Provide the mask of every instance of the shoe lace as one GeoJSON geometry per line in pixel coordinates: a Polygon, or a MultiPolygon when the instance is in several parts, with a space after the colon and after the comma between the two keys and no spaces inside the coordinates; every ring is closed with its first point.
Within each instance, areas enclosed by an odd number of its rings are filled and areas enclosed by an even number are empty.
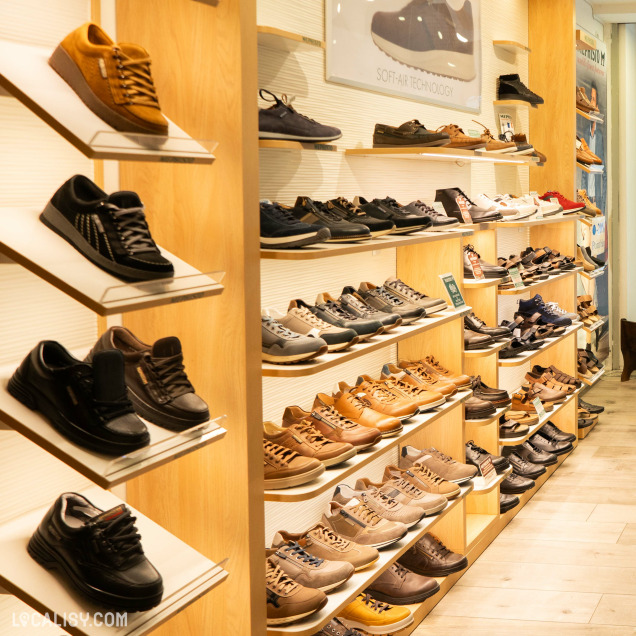
{"type": "Polygon", "coordinates": [[[357,425],[341,414],[333,407],[329,405],[325,405],[321,407],[321,412],[317,414],[325,419],[329,419],[330,423],[344,430],[356,429],[358,425],[357,425]]]}
{"type": "Polygon", "coordinates": [[[401,579],[405,579],[407,575],[408,575],[410,571],[406,568],[397,562],[393,563],[392,568],[395,574],[399,576],[401,579]]]}
{"type": "MultiPolygon", "coordinates": [[[[339,197],[335,200],[339,205],[346,209],[350,215],[359,216],[366,216],[365,212],[344,197],[339,197]]],[[[333,208],[333,204],[330,200],[327,205],[332,206],[333,208]]]]}
{"type": "Polygon", "coordinates": [[[423,495],[423,491],[419,488],[402,477],[395,477],[387,483],[392,484],[404,493],[409,495],[415,498],[419,498],[423,495]]]}
{"type": "Polygon", "coordinates": [[[425,383],[432,384],[436,383],[438,380],[431,375],[422,364],[417,364],[412,367],[408,367],[408,371],[413,375],[425,382],[425,383]]]}
{"type": "Polygon", "coordinates": [[[306,443],[315,448],[320,448],[331,443],[312,426],[310,422],[306,421],[302,421],[290,427],[293,432],[303,439],[306,443]]]}
{"type": "Polygon", "coordinates": [[[488,454],[486,450],[483,448],[477,445],[472,439],[467,442],[467,446],[471,447],[473,450],[479,453],[484,454],[488,454]]]}
{"type": "Polygon", "coordinates": [[[304,319],[313,326],[319,329],[329,328],[332,325],[330,325],[311,312],[308,308],[304,307],[295,307],[295,313],[300,317],[304,319]]]}
{"type": "Polygon", "coordinates": [[[157,95],[150,69],[151,60],[150,57],[137,58],[131,58],[124,53],[121,48],[116,45],[112,47],[113,57],[117,62],[117,67],[119,74],[120,86],[124,89],[129,105],[135,105],[150,106],[159,108],[159,104],[157,95]]]}
{"type": "Polygon", "coordinates": [[[430,215],[439,216],[439,214],[434,208],[423,202],[418,200],[413,202],[413,205],[424,212],[430,215]]]}
{"type": "Polygon", "coordinates": [[[288,223],[298,224],[299,222],[289,211],[278,204],[274,203],[262,203],[260,208],[263,208],[273,216],[279,220],[288,223]]]}
{"type": "Polygon", "coordinates": [[[480,122],[476,120],[472,120],[473,122],[478,124],[479,125],[484,129],[484,133],[482,133],[482,136],[488,136],[488,137],[491,141],[495,141],[495,139],[491,133],[491,132],[485,125],[480,122]]]}
{"type": "Polygon", "coordinates": [[[378,614],[392,609],[392,606],[386,603],[379,601],[375,599],[368,593],[360,594],[358,598],[372,611],[378,614]]]}
{"type": "Polygon", "coordinates": [[[350,305],[360,312],[360,313],[364,318],[372,316],[372,311],[363,303],[356,298],[351,294],[343,294],[339,300],[346,299],[347,304],[350,305]]]}
{"type": "Polygon", "coordinates": [[[518,464],[520,464],[520,467],[525,469],[529,467],[530,463],[524,458],[516,452],[512,452],[509,457],[511,458],[515,458],[518,464]]]}
{"type": "Polygon", "coordinates": [[[434,368],[438,371],[443,374],[448,374],[449,370],[444,367],[434,356],[429,356],[425,357],[425,362],[434,368]]]}
{"type": "Polygon", "coordinates": [[[117,229],[118,236],[122,245],[129,254],[143,253],[156,250],[157,248],[155,243],[151,236],[144,212],[142,207],[121,208],[111,203],[102,203],[101,206],[104,207],[112,219],[117,229]]]}
{"type": "Polygon", "coordinates": [[[318,524],[313,530],[309,532],[314,532],[329,545],[337,549],[347,549],[350,544],[349,541],[341,537],[322,524],[318,524]]]}
{"type": "Polygon", "coordinates": [[[464,251],[467,252],[471,252],[475,254],[478,258],[481,258],[479,253],[477,253],[473,245],[471,244],[469,244],[464,247],[464,251]]]}
{"type": "Polygon", "coordinates": [[[267,440],[263,440],[264,454],[271,460],[279,466],[285,466],[298,454],[294,451],[273,443],[267,440]]]}
{"type": "Polygon", "coordinates": [[[74,375],[78,382],[81,389],[86,395],[92,404],[93,408],[102,421],[108,422],[130,413],[134,413],[134,408],[125,391],[122,395],[112,400],[99,400],[95,398],[94,391],[94,377],[91,370],[86,366],[78,366],[75,370],[74,375]]]}
{"type": "Polygon", "coordinates": [[[400,299],[395,297],[392,293],[383,286],[375,287],[375,291],[377,295],[387,302],[392,305],[398,306],[404,304],[400,299]]]}
{"type": "Polygon", "coordinates": [[[471,311],[470,316],[476,323],[477,323],[479,327],[483,327],[486,326],[486,323],[478,317],[472,312],[471,311]]]}
{"type": "Polygon", "coordinates": [[[431,546],[433,552],[442,558],[446,557],[447,555],[451,554],[451,550],[446,547],[437,536],[432,534],[433,533],[428,533],[430,538],[433,539],[436,545],[431,546]]]}
{"type": "Polygon", "coordinates": [[[375,382],[367,382],[364,390],[368,391],[372,396],[381,401],[391,403],[395,402],[397,398],[385,385],[375,382]]]}
{"type": "Polygon", "coordinates": [[[194,392],[194,388],[187,376],[183,362],[183,355],[180,353],[169,357],[161,358],[152,357],[149,352],[145,358],[152,370],[158,382],[161,386],[168,394],[173,399],[185,394],[194,392]]]}
{"type": "Polygon", "coordinates": [[[397,201],[393,198],[387,196],[383,199],[380,200],[380,202],[391,208],[394,211],[401,211],[401,207],[397,201]]]}
{"type": "Polygon", "coordinates": [[[306,564],[311,567],[317,567],[321,565],[324,560],[316,557],[308,553],[304,548],[294,541],[278,549],[288,554],[293,558],[306,564]]]}
{"type": "Polygon", "coordinates": [[[281,94],[280,98],[271,92],[265,89],[261,89],[259,92],[260,97],[265,101],[270,102],[275,102],[275,104],[284,106],[288,109],[309,122],[316,123],[316,121],[298,112],[292,105],[293,102],[296,98],[296,96],[289,96],[286,94],[281,94]],[[272,100],[268,97],[274,98],[272,100]]]}
{"type": "Polygon", "coordinates": [[[379,501],[384,507],[389,508],[396,508],[399,504],[396,500],[385,493],[375,488],[369,490],[371,494],[363,493],[363,496],[365,499],[370,496],[375,499],[379,501]]]}
{"type": "Polygon", "coordinates": [[[301,337],[301,335],[286,328],[283,324],[276,320],[272,318],[264,315],[261,319],[263,325],[271,332],[284,337],[292,339],[296,339],[301,337]]]}
{"type": "Polygon", "coordinates": [[[432,454],[438,459],[446,463],[450,464],[454,464],[456,462],[451,457],[436,449],[430,449],[431,454],[432,454]]]}
{"type": "Polygon", "coordinates": [[[435,485],[439,485],[445,481],[441,476],[434,472],[430,470],[427,466],[421,464],[417,464],[413,466],[409,470],[418,476],[422,477],[424,481],[428,481],[435,485]]]}
{"type": "Polygon", "coordinates": [[[346,320],[350,320],[356,317],[351,314],[338,303],[332,300],[328,300],[318,307],[329,309],[328,310],[337,316],[346,320]]]}
{"type": "Polygon", "coordinates": [[[300,586],[292,579],[285,574],[280,567],[272,562],[268,558],[267,562],[266,573],[266,586],[277,593],[284,594],[288,594],[300,586]]]}
{"type": "Polygon", "coordinates": [[[555,302],[548,302],[547,304],[546,302],[546,307],[553,313],[557,314],[558,315],[565,315],[567,312],[563,309],[555,302]]]}
{"type": "Polygon", "coordinates": [[[136,519],[126,507],[122,512],[116,516],[99,520],[88,524],[91,530],[91,539],[95,548],[101,553],[108,556],[120,565],[125,565],[140,555],[144,554],[141,542],[141,538],[135,526],[136,519]]]}
{"type": "Polygon", "coordinates": [[[347,507],[347,511],[351,513],[356,518],[371,526],[377,525],[382,519],[374,510],[370,508],[366,502],[362,501],[360,503],[352,507],[347,507]]]}
{"type": "Polygon", "coordinates": [[[342,222],[342,219],[338,213],[334,209],[332,205],[330,208],[329,204],[318,201],[313,201],[315,207],[321,212],[330,220],[336,222],[342,222]]]}
{"type": "Polygon", "coordinates": [[[389,287],[394,287],[410,299],[413,300],[421,300],[427,297],[423,294],[422,294],[405,283],[400,279],[397,279],[391,283],[389,287]]]}
{"type": "MultiPolygon", "coordinates": [[[[468,203],[474,206],[475,204],[460,188],[456,188],[457,191],[465,198],[468,203]]],[[[474,247],[473,249],[471,245],[471,250],[472,248],[474,252],[474,247]]]]}

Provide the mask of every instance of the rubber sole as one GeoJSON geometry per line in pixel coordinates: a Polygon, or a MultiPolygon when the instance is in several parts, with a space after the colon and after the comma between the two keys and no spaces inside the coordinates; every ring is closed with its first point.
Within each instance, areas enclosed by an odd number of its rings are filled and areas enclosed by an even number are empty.
{"type": "Polygon", "coordinates": [[[520,503],[520,501],[517,497],[517,501],[506,504],[500,504],[500,514],[502,514],[513,509],[514,508],[520,503]]]}
{"type": "Polygon", "coordinates": [[[339,617],[339,619],[347,628],[355,630],[361,630],[365,633],[372,635],[378,635],[393,634],[411,625],[415,621],[412,614],[403,620],[383,625],[367,625],[367,624],[339,617]]]}
{"type": "Polygon", "coordinates": [[[400,537],[389,540],[383,541],[378,543],[368,544],[371,547],[378,549],[384,548],[394,544],[398,542],[404,538],[408,533],[408,531],[403,533],[400,537]]]}
{"type": "Polygon", "coordinates": [[[328,352],[336,352],[345,350],[350,347],[358,343],[360,338],[356,336],[356,337],[349,342],[345,343],[340,343],[336,344],[328,345],[328,352]]]}
{"type": "Polygon", "coordinates": [[[447,398],[443,397],[441,399],[431,403],[424,404],[419,406],[419,413],[427,412],[428,411],[438,407],[446,403],[446,399],[447,398]]]}
{"type": "Polygon", "coordinates": [[[373,148],[404,147],[440,147],[449,145],[451,143],[450,139],[440,139],[428,142],[414,143],[403,143],[401,139],[397,139],[393,142],[384,143],[378,142],[373,142],[373,148]]]}
{"type": "Polygon", "coordinates": [[[310,143],[319,142],[334,141],[342,137],[342,134],[334,136],[322,137],[302,137],[297,135],[282,133],[274,133],[262,131],[259,131],[259,139],[268,140],[281,140],[296,141],[302,143],[310,143]]]}
{"type": "Polygon", "coordinates": [[[403,431],[403,427],[401,424],[400,427],[386,432],[382,432],[382,438],[394,437],[403,431]]]}
{"type": "Polygon", "coordinates": [[[323,228],[316,232],[300,235],[294,237],[276,238],[260,237],[260,247],[264,249],[280,249],[300,247],[317,243],[325,242],[330,235],[328,228],[323,228]]]}
{"type": "Polygon", "coordinates": [[[428,508],[426,509],[422,508],[424,511],[424,516],[426,517],[433,516],[439,513],[446,508],[446,506],[447,502],[441,502],[440,504],[434,507],[428,508]]]}
{"type": "Polygon", "coordinates": [[[317,612],[325,606],[328,602],[328,598],[325,597],[319,605],[315,608],[310,611],[295,615],[285,617],[275,618],[266,618],[266,625],[278,625],[291,624],[317,612]]]}
{"type": "Polygon", "coordinates": [[[408,569],[422,576],[436,577],[441,576],[447,576],[462,571],[468,567],[468,561],[465,557],[455,565],[444,568],[437,569],[434,571],[426,570],[409,565],[408,569]]]}
{"type": "Polygon", "coordinates": [[[128,394],[136,413],[141,417],[150,422],[168,430],[179,432],[184,431],[208,422],[210,418],[209,414],[203,419],[196,421],[183,419],[172,416],[157,409],[144,401],[128,387],[128,394]]]}
{"type": "Polygon", "coordinates": [[[325,468],[323,464],[309,472],[301,473],[303,474],[288,477],[275,479],[265,479],[265,489],[282,489],[301,485],[312,481],[324,473],[325,468]]]}
{"type": "Polygon", "coordinates": [[[327,593],[336,589],[342,585],[350,579],[353,574],[353,572],[352,572],[344,579],[326,586],[317,588],[318,589],[326,593],[327,593]]]}
{"type": "Polygon", "coordinates": [[[262,352],[262,361],[278,364],[291,364],[291,363],[308,361],[313,359],[328,352],[328,346],[323,346],[315,352],[309,354],[305,353],[286,356],[273,355],[266,352],[262,352]]]}
{"type": "Polygon", "coordinates": [[[436,587],[429,591],[419,594],[406,597],[393,597],[372,589],[369,590],[373,598],[379,601],[397,606],[414,604],[416,603],[420,603],[434,595],[440,591],[440,587],[438,584],[436,587]]]}
{"type": "Polygon", "coordinates": [[[441,232],[460,227],[460,222],[456,222],[458,223],[441,226],[434,226],[436,225],[431,226],[424,231],[437,232],[441,232]]]}
{"type": "Polygon", "coordinates": [[[325,468],[337,465],[342,463],[350,459],[355,456],[357,453],[356,447],[336,457],[330,458],[326,460],[321,460],[325,468]]]}

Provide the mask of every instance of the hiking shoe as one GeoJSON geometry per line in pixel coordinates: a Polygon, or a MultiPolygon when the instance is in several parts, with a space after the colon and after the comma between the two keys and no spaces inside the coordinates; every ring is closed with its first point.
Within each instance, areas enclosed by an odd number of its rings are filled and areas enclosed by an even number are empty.
{"type": "Polygon", "coordinates": [[[450,143],[447,148],[454,148],[472,150],[484,148],[488,143],[480,137],[473,137],[466,135],[462,129],[456,124],[440,126],[437,130],[438,133],[444,133],[448,135],[450,139],[450,143]]]}
{"type": "Polygon", "coordinates": [[[333,298],[329,293],[325,292],[318,295],[316,299],[316,305],[310,309],[314,314],[326,322],[339,327],[353,329],[359,337],[359,341],[361,342],[384,332],[383,324],[378,320],[359,317],[351,313],[336,301],[333,298]]]}
{"type": "Polygon", "coordinates": [[[260,248],[276,249],[283,248],[293,248],[327,241],[331,236],[328,228],[301,222],[289,213],[289,209],[268,201],[260,201],[260,248]]]}
{"type": "Polygon", "coordinates": [[[498,475],[504,473],[510,465],[509,461],[504,457],[491,454],[484,449],[476,445],[472,439],[466,443],[466,460],[467,464],[471,464],[479,469],[481,465],[486,459],[490,457],[498,475]]]}
{"type": "Polygon", "coordinates": [[[328,599],[325,593],[321,590],[304,587],[285,574],[278,564],[267,557],[266,563],[267,625],[281,625],[295,622],[320,610],[327,604],[328,599]]]}
{"type": "Polygon", "coordinates": [[[466,208],[473,222],[485,222],[501,220],[503,218],[500,212],[493,211],[489,211],[479,206],[469,199],[461,189],[457,188],[436,189],[436,194],[435,201],[442,203],[447,215],[460,221],[460,223],[464,223],[460,205],[466,208]]]}
{"type": "Polygon", "coordinates": [[[147,611],[160,604],[163,596],[163,582],[162,577],[145,555],[135,523],[136,519],[126,505],[121,504],[108,511],[101,510],[80,494],[64,493],[56,500],[29,541],[27,548],[29,555],[38,563],[48,570],[57,570],[87,599],[109,609],[136,612],[147,611]]]}
{"type": "Polygon", "coordinates": [[[389,197],[382,199],[373,199],[370,203],[361,197],[356,197],[358,204],[369,214],[378,218],[389,218],[396,226],[392,233],[402,235],[426,229],[432,224],[429,219],[418,214],[413,214],[403,208],[396,200],[389,197]]]}
{"type": "Polygon", "coordinates": [[[328,343],[321,338],[312,336],[304,336],[287,328],[281,323],[273,318],[263,316],[261,320],[262,330],[262,360],[267,362],[283,364],[310,360],[328,352],[328,343]]]}
{"type": "Polygon", "coordinates": [[[330,238],[326,239],[327,242],[356,242],[362,240],[367,240],[372,237],[368,227],[361,223],[353,223],[343,220],[342,216],[331,206],[299,195],[293,208],[284,208],[293,216],[304,223],[326,227],[330,233],[330,238]]]}
{"type": "Polygon", "coordinates": [[[432,224],[424,230],[433,232],[438,231],[444,231],[458,227],[460,223],[457,219],[449,217],[436,211],[433,207],[429,206],[421,201],[417,200],[410,203],[403,207],[404,210],[412,214],[428,217],[432,224]]]}
{"type": "Polygon", "coordinates": [[[413,616],[407,607],[395,607],[374,599],[371,595],[362,592],[348,605],[342,609],[338,617],[347,628],[354,630],[354,636],[358,630],[362,630],[367,634],[392,634],[406,628],[414,622],[413,616]]]}
{"type": "Polygon", "coordinates": [[[443,299],[430,297],[414,289],[396,277],[390,277],[384,282],[384,287],[389,289],[393,294],[405,302],[424,308],[426,312],[425,315],[429,315],[447,309],[448,305],[443,299]]]}
{"type": "Polygon", "coordinates": [[[500,493],[500,515],[516,507],[520,503],[520,499],[514,495],[500,493]]]}
{"type": "Polygon", "coordinates": [[[307,421],[299,422],[280,427],[272,422],[263,422],[264,431],[263,435],[268,441],[292,450],[305,457],[312,457],[322,462],[325,467],[334,466],[348,460],[355,455],[357,451],[351,444],[347,443],[332,441],[326,438],[307,421]]]}
{"type": "Polygon", "coordinates": [[[124,455],[148,445],[150,436],[146,427],[136,414],[126,389],[123,354],[119,351],[103,351],[96,354],[91,364],[75,359],[60,343],[53,341],[42,341],[29,353],[9,380],[8,390],[11,395],[31,409],[40,412],[58,432],[79,446],[98,453],[117,456],[124,455]]]}
{"type": "Polygon", "coordinates": [[[422,147],[445,146],[451,142],[448,134],[429,131],[426,127],[417,120],[412,120],[402,124],[398,127],[382,124],[376,124],[373,136],[373,147],[412,146],[422,147]]]}
{"type": "Polygon", "coordinates": [[[314,556],[303,547],[293,540],[265,552],[268,559],[279,567],[288,576],[296,582],[308,588],[321,590],[326,593],[332,591],[347,581],[354,574],[354,568],[350,563],[339,561],[330,561],[314,556]]]}
{"type": "Polygon", "coordinates": [[[386,333],[402,324],[402,319],[400,315],[396,313],[387,313],[376,309],[364,301],[357,293],[354,287],[350,286],[345,286],[338,300],[341,306],[350,313],[360,318],[380,321],[386,333]]]}
{"type": "Polygon", "coordinates": [[[372,237],[378,237],[395,231],[395,225],[392,220],[376,218],[367,214],[361,209],[343,197],[339,197],[326,203],[327,207],[340,215],[343,220],[355,224],[361,224],[367,227],[372,237]]]}
{"type": "Polygon", "coordinates": [[[473,466],[460,463],[433,447],[419,450],[412,446],[403,446],[401,450],[400,467],[406,469],[410,468],[415,464],[422,464],[428,467],[432,471],[447,481],[459,484],[467,482],[476,476],[479,471],[473,466]]]}
{"type": "Polygon", "coordinates": [[[171,430],[179,431],[207,422],[210,418],[208,406],[203,399],[198,396],[185,371],[181,343],[177,337],[168,337],[158,340],[151,346],[142,342],[133,335],[131,331],[123,327],[112,327],[101,336],[85,360],[90,363],[99,351],[119,350],[123,354],[125,378],[129,397],[137,413],[148,421],[171,430]]]}
{"type": "Polygon", "coordinates": [[[378,491],[406,506],[414,507],[423,512],[423,516],[430,516],[436,514],[445,508],[448,501],[444,496],[427,492],[419,488],[400,476],[396,476],[384,482],[375,483],[367,478],[361,478],[356,481],[355,488],[357,490],[365,491],[370,489],[378,491]]]}
{"type": "Polygon", "coordinates": [[[173,265],[161,253],[151,236],[143,209],[143,205],[136,193],[123,191],[108,195],[84,175],[76,175],[64,183],[53,196],[40,215],[40,221],[67,241],[86,258],[105,271],[124,280],[139,281],[166,278],[174,275],[173,265]]]}
{"type": "Polygon", "coordinates": [[[471,3],[465,3],[461,9],[456,12],[445,0],[433,3],[413,0],[400,10],[391,12],[384,11],[374,13],[371,25],[371,34],[374,42],[378,48],[390,57],[407,66],[433,74],[457,79],[463,81],[472,81],[476,75],[474,51],[475,41],[473,10],[471,3]]]}
{"type": "Polygon", "coordinates": [[[430,493],[443,496],[449,499],[453,499],[460,495],[461,491],[460,487],[456,484],[446,480],[423,464],[414,463],[409,469],[401,469],[396,466],[389,465],[385,467],[383,478],[386,480],[396,477],[402,477],[420,489],[430,493]]]}
{"type": "Polygon", "coordinates": [[[259,139],[279,139],[303,142],[322,142],[335,140],[343,136],[339,128],[321,124],[301,114],[292,107],[293,98],[289,99],[285,94],[280,99],[268,90],[261,89],[258,94],[265,102],[273,102],[272,106],[263,109],[259,108],[259,139]]]}
{"type": "Polygon", "coordinates": [[[568,199],[556,191],[549,191],[539,197],[541,199],[545,201],[549,201],[553,198],[557,200],[559,204],[563,209],[563,214],[565,215],[575,213],[585,208],[585,204],[577,203],[568,199]]]}
{"type": "Polygon", "coordinates": [[[527,102],[535,107],[544,103],[544,99],[527,88],[520,78],[518,74],[505,74],[498,77],[497,82],[497,100],[518,100],[527,102]]]}
{"type": "Polygon", "coordinates": [[[376,286],[369,282],[361,282],[356,294],[371,306],[380,311],[391,314],[399,314],[403,321],[403,324],[408,325],[425,315],[426,311],[424,308],[405,301],[396,296],[393,292],[384,286],[376,286]]]}
{"type": "Polygon", "coordinates": [[[521,494],[535,487],[536,484],[534,480],[517,474],[513,472],[506,477],[500,484],[500,493],[505,494],[521,494]]]}
{"type": "Polygon", "coordinates": [[[312,555],[326,560],[347,562],[353,566],[355,571],[360,571],[376,563],[380,555],[374,547],[364,546],[346,539],[335,533],[323,523],[318,523],[307,531],[299,533],[290,533],[282,530],[277,532],[272,541],[272,549],[292,541],[307,549],[312,555]]]}
{"type": "Polygon", "coordinates": [[[422,602],[439,591],[440,587],[434,578],[418,575],[396,562],[394,563],[369,585],[365,590],[376,600],[397,605],[405,605],[422,602]]]}
{"type": "Polygon", "coordinates": [[[468,561],[466,557],[450,550],[434,535],[427,532],[422,538],[399,558],[397,562],[420,575],[439,577],[458,572],[468,567],[468,561]]]}
{"type": "Polygon", "coordinates": [[[408,530],[405,524],[386,519],[377,514],[366,502],[353,498],[347,505],[342,505],[334,501],[329,502],[322,516],[322,523],[339,535],[358,544],[379,548],[393,544],[402,539],[407,534],[408,530]]]}
{"type": "Polygon", "coordinates": [[[281,489],[301,485],[312,481],[321,475],[325,471],[325,467],[317,458],[305,457],[300,455],[294,451],[264,439],[263,441],[265,489],[281,489]]]}
{"type": "Polygon", "coordinates": [[[280,318],[280,322],[289,329],[301,334],[315,336],[325,341],[330,352],[345,350],[359,341],[357,334],[353,329],[338,327],[326,322],[314,314],[312,306],[299,299],[291,300],[287,315],[280,318]]]}
{"type": "Polygon", "coordinates": [[[47,62],[77,94],[90,110],[117,131],[164,136],[168,135],[168,122],[162,114],[150,68],[151,62],[148,52],[138,44],[124,43],[117,44],[96,24],[87,22],[70,33],[57,47],[47,62]]]}
{"type": "Polygon", "coordinates": [[[566,327],[572,325],[572,320],[566,316],[556,314],[550,311],[540,295],[536,294],[534,297],[527,300],[520,299],[518,313],[524,317],[531,317],[538,313],[540,315],[539,322],[542,324],[549,324],[566,327]]]}

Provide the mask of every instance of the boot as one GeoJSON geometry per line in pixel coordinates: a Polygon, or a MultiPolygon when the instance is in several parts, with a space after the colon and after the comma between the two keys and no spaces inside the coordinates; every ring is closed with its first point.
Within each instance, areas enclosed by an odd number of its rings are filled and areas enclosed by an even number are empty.
{"type": "Polygon", "coordinates": [[[620,381],[624,382],[629,380],[632,372],[636,370],[636,322],[631,322],[621,318],[621,350],[624,360],[624,365],[620,381]]]}

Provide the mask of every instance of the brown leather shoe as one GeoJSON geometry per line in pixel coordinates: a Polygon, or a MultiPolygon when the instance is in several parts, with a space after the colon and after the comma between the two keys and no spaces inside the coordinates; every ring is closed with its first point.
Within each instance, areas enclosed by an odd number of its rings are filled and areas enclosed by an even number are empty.
{"type": "Polygon", "coordinates": [[[362,375],[358,377],[357,384],[364,382],[378,383],[384,386],[394,395],[400,400],[414,403],[417,407],[419,412],[432,409],[445,403],[445,398],[442,394],[427,390],[423,387],[417,387],[391,377],[375,380],[367,375],[362,375]]]}
{"type": "Polygon", "coordinates": [[[325,467],[334,466],[348,460],[356,454],[356,450],[350,443],[335,442],[327,439],[311,425],[310,421],[303,421],[281,428],[272,422],[263,422],[264,438],[271,442],[292,450],[305,457],[312,457],[322,462],[325,467]]]}
{"type": "Polygon", "coordinates": [[[383,478],[386,480],[397,477],[402,477],[420,489],[431,493],[445,496],[448,500],[456,497],[461,493],[461,489],[457,484],[447,481],[424,465],[418,464],[413,464],[411,468],[402,470],[396,466],[389,465],[385,467],[383,478]]]}
{"type": "Polygon", "coordinates": [[[168,122],[162,114],[150,69],[151,62],[148,52],[139,45],[126,43],[116,44],[96,23],[85,23],[66,36],[53,53],[48,64],[69,84],[91,111],[116,130],[125,132],[160,135],[165,136],[168,132],[168,122]]]}
{"type": "Polygon", "coordinates": [[[497,409],[493,403],[473,396],[472,396],[464,401],[464,405],[465,419],[474,420],[484,419],[494,415],[497,409]]]}
{"type": "Polygon", "coordinates": [[[416,386],[422,386],[431,390],[443,394],[447,399],[456,394],[458,390],[455,384],[449,381],[440,379],[439,375],[432,375],[422,363],[418,361],[400,361],[398,366],[391,364],[384,366],[382,376],[387,378],[389,374],[416,386]]]}
{"type": "Polygon", "coordinates": [[[400,468],[405,469],[411,468],[415,464],[422,464],[428,467],[432,471],[448,481],[459,484],[467,482],[477,475],[478,471],[477,467],[456,461],[450,457],[434,448],[418,449],[412,446],[402,446],[400,460],[400,468]]]}
{"type": "Polygon", "coordinates": [[[471,330],[464,328],[463,336],[464,338],[464,350],[471,350],[487,348],[495,343],[491,336],[480,334],[471,330]]]}
{"type": "Polygon", "coordinates": [[[381,413],[395,417],[403,421],[409,419],[418,412],[418,407],[416,402],[410,399],[401,398],[382,383],[371,379],[366,379],[359,377],[356,383],[355,387],[342,387],[346,390],[351,390],[356,393],[359,397],[368,401],[371,408],[381,413]]]}
{"type": "Polygon", "coordinates": [[[449,148],[474,149],[484,148],[488,143],[481,138],[471,137],[465,134],[463,130],[456,124],[449,124],[451,125],[442,126],[437,129],[436,132],[441,133],[445,133],[449,135],[451,142],[445,147],[449,148]]]}
{"type": "Polygon", "coordinates": [[[469,388],[471,385],[471,376],[463,374],[456,374],[446,368],[433,356],[429,355],[421,362],[425,368],[428,368],[431,375],[438,376],[441,381],[449,382],[455,385],[459,389],[469,388]]]}
{"type": "MultiPolygon", "coordinates": [[[[511,411],[516,412],[528,412],[532,414],[536,414],[536,410],[532,401],[540,395],[531,388],[525,391],[523,386],[522,389],[513,394],[511,406],[511,411]]],[[[546,412],[553,411],[553,406],[549,403],[544,403],[543,405],[546,412]]]]}
{"type": "Polygon", "coordinates": [[[550,388],[544,384],[538,379],[534,378],[531,373],[526,373],[526,383],[524,383],[523,387],[531,388],[535,392],[535,397],[539,397],[543,403],[548,403],[553,405],[558,403],[562,403],[567,397],[567,392],[550,388]]]}
{"type": "Polygon", "coordinates": [[[325,470],[325,466],[318,460],[314,458],[304,457],[293,451],[263,439],[265,489],[278,489],[296,486],[312,481],[321,475],[325,470]]]}
{"type": "Polygon", "coordinates": [[[321,399],[328,405],[332,406],[342,415],[353,422],[372,429],[378,429],[381,433],[382,437],[390,437],[398,434],[403,430],[403,426],[398,418],[384,414],[374,410],[368,400],[359,396],[353,391],[349,391],[346,383],[340,383],[339,387],[340,391],[331,398],[324,394],[320,394],[321,399]]]}
{"type": "MultiPolygon", "coordinates": [[[[382,438],[379,430],[362,426],[347,419],[321,399],[319,393],[314,402],[314,408],[310,413],[297,406],[287,407],[283,415],[283,427],[299,423],[305,420],[310,422],[312,426],[326,438],[332,441],[350,444],[355,447],[358,451],[366,449],[378,443],[382,438]]],[[[330,399],[328,395],[324,397],[330,399]]]]}
{"type": "Polygon", "coordinates": [[[451,551],[434,535],[427,533],[398,560],[400,564],[419,574],[426,576],[445,576],[462,570],[468,567],[468,561],[465,556],[451,551]]]}
{"type": "Polygon", "coordinates": [[[414,573],[398,563],[394,563],[377,578],[370,585],[366,590],[374,599],[393,605],[406,605],[422,602],[439,591],[440,587],[435,579],[414,573]]]}

